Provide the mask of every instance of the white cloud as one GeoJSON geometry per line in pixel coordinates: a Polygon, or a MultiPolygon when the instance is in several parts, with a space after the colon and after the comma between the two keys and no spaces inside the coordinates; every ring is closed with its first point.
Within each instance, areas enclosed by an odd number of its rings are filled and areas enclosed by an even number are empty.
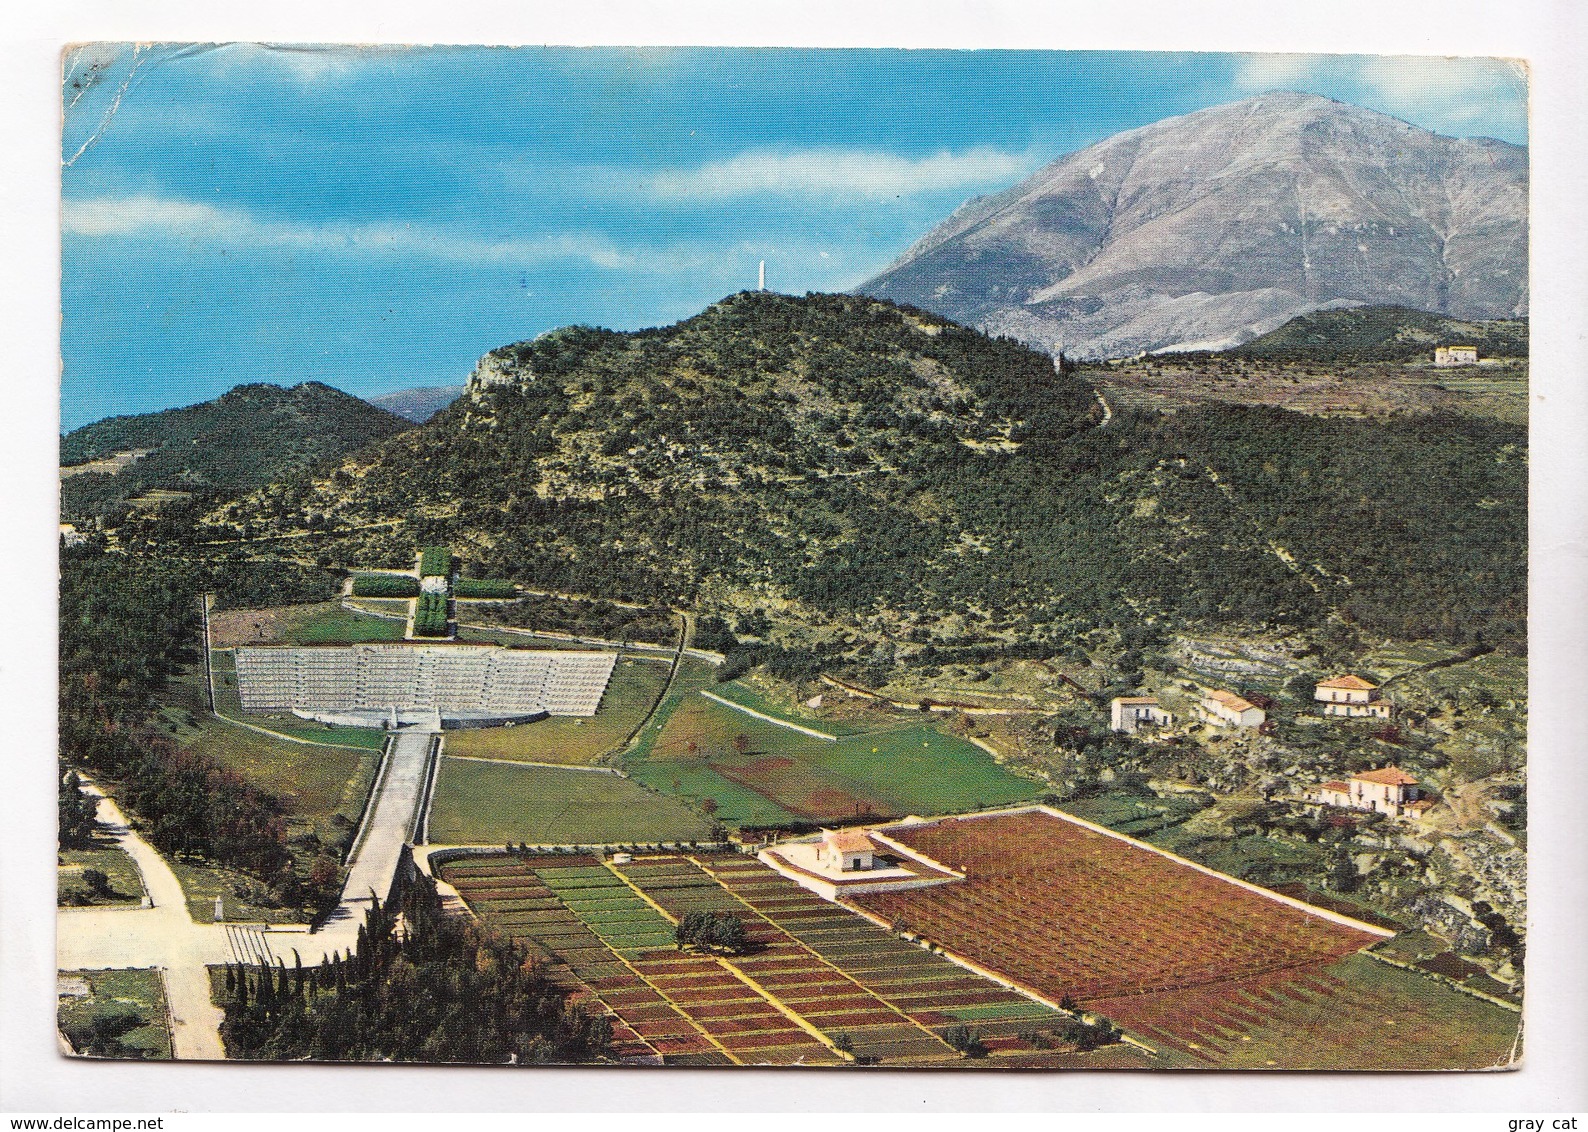
{"type": "MultiPolygon", "coordinates": [[[[387,253],[446,261],[515,266],[551,260],[582,260],[597,268],[613,270],[643,267],[658,256],[655,252],[626,250],[599,234],[560,233],[538,238],[490,238],[414,223],[353,224],[342,222],[319,224],[257,217],[243,209],[148,195],[68,199],[63,206],[63,230],[85,238],[133,238],[178,240],[258,247],[289,248],[330,252],[387,253]]],[[[666,262],[677,263],[677,257],[668,255],[666,262]]]]}
{"type": "Polygon", "coordinates": [[[1253,93],[1282,89],[1315,91],[1363,104],[1430,129],[1460,132],[1489,129],[1525,131],[1528,76],[1523,63],[1500,58],[1411,56],[1340,56],[1273,53],[1246,55],[1233,77],[1237,90],[1253,93]]]}
{"type": "Polygon", "coordinates": [[[1029,173],[1040,161],[1031,155],[981,148],[956,153],[945,151],[916,159],[886,152],[838,148],[814,148],[794,150],[752,150],[692,168],[649,173],[629,172],[618,177],[649,196],[670,201],[707,200],[757,196],[801,196],[844,199],[893,197],[1009,183],[1029,173]]]}

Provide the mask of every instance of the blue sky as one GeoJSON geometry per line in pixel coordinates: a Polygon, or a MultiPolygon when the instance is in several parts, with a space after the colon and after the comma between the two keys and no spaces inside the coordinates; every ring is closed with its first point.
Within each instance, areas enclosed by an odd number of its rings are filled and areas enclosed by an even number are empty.
{"type": "Polygon", "coordinates": [[[1076,52],[681,49],[352,49],[104,46],[69,53],[63,78],[63,426],[208,399],[241,382],[320,380],[363,397],[412,386],[460,383],[484,351],[573,321],[626,329],[672,322],[755,282],[757,261],[766,259],[769,287],[788,292],[849,289],[878,271],[967,198],[1011,185],[1048,161],[1121,130],[1272,89],[1303,89],[1380,110],[1442,133],[1526,141],[1526,79],[1504,61],[1325,56],[1076,52]]]}

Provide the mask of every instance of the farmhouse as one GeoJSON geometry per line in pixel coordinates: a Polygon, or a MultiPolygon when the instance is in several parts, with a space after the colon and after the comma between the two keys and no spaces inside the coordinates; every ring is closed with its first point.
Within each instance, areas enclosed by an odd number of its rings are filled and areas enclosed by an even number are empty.
{"type": "Polygon", "coordinates": [[[870,839],[862,830],[825,830],[816,856],[829,867],[844,872],[872,869],[875,863],[875,849],[870,839]]]}
{"type": "Polygon", "coordinates": [[[1335,780],[1323,783],[1315,792],[1314,800],[1325,805],[1383,813],[1396,817],[1419,819],[1435,804],[1429,799],[1421,798],[1417,779],[1396,767],[1385,767],[1352,775],[1348,781],[1335,780]]]}
{"type": "Polygon", "coordinates": [[[1392,704],[1381,697],[1377,686],[1357,676],[1348,674],[1321,682],[1316,685],[1314,699],[1321,705],[1320,712],[1325,715],[1353,718],[1370,717],[1390,719],[1393,709],[1392,704]]]}
{"type": "Polygon", "coordinates": [[[1207,692],[1197,707],[1197,714],[1203,721],[1215,726],[1245,728],[1262,726],[1266,719],[1266,712],[1246,699],[1228,690],[1212,690],[1207,692]]]}
{"type": "Polygon", "coordinates": [[[1478,352],[1476,346],[1464,345],[1451,345],[1449,346],[1437,346],[1435,350],[1434,362],[1436,366],[1451,366],[1474,365],[1479,364],[1478,352]]]}
{"type": "Polygon", "coordinates": [[[1139,726],[1167,726],[1173,724],[1173,715],[1161,707],[1156,697],[1146,696],[1116,697],[1111,702],[1111,729],[1116,732],[1133,733],[1139,726]]]}

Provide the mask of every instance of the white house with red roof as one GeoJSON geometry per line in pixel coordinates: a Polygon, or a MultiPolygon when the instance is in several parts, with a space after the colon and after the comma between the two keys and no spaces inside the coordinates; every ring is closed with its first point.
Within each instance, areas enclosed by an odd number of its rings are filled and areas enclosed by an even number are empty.
{"type": "Polygon", "coordinates": [[[1432,800],[1422,797],[1418,781],[1415,777],[1395,767],[1385,767],[1354,774],[1347,781],[1333,780],[1322,784],[1314,793],[1314,799],[1325,805],[1383,813],[1393,817],[1419,819],[1435,804],[1432,800]]]}
{"type": "Polygon", "coordinates": [[[864,830],[824,830],[817,849],[816,858],[829,868],[842,872],[872,869],[875,863],[875,846],[864,830]]]}
{"type": "Polygon", "coordinates": [[[1388,720],[1394,711],[1391,703],[1381,698],[1378,686],[1351,674],[1319,682],[1315,687],[1315,701],[1320,704],[1320,712],[1325,715],[1352,718],[1374,717],[1388,720]]]}
{"type": "Polygon", "coordinates": [[[1215,726],[1245,728],[1259,727],[1266,721],[1266,715],[1263,710],[1240,695],[1226,690],[1218,689],[1207,691],[1197,707],[1197,714],[1203,721],[1215,726]]]}

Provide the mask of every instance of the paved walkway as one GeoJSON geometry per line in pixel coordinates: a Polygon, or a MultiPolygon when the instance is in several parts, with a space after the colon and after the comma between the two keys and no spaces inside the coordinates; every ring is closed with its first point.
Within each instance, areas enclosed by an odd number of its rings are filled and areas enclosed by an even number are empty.
{"type": "MultiPolygon", "coordinates": [[[[149,908],[59,909],[57,919],[57,966],[59,970],[160,969],[173,1022],[172,1055],[179,1060],[222,1060],[226,1054],[218,1032],[224,1013],[212,1003],[207,967],[234,961],[237,925],[196,922],[190,917],[181,883],[161,855],[131,829],[116,803],[86,781],[83,788],[100,797],[97,815],[106,832],[135,862],[152,903],[149,908]]],[[[407,731],[395,736],[385,772],[338,906],[318,932],[287,928],[248,932],[247,951],[262,947],[289,962],[295,950],[306,966],[317,965],[324,956],[353,950],[373,892],[384,901],[388,897],[402,847],[407,843],[423,795],[433,732],[407,731]]]]}
{"type": "Polygon", "coordinates": [[[160,969],[173,1022],[172,1053],[178,1059],[217,1060],[225,1057],[218,1031],[223,1013],[211,1003],[207,965],[227,962],[232,956],[224,925],[198,924],[191,919],[180,882],[162,857],[131,829],[117,805],[95,787],[85,784],[88,792],[100,795],[97,816],[108,834],[135,862],[152,903],[151,908],[59,909],[57,921],[57,965],[60,970],[150,968],[160,969]]]}
{"type": "Polygon", "coordinates": [[[318,964],[321,956],[353,947],[370,905],[371,890],[384,902],[389,894],[399,855],[410,834],[425,785],[429,751],[435,734],[427,731],[409,730],[396,733],[377,798],[351,865],[339,905],[319,930],[312,934],[267,932],[270,945],[280,955],[297,946],[305,964],[318,964]]]}

